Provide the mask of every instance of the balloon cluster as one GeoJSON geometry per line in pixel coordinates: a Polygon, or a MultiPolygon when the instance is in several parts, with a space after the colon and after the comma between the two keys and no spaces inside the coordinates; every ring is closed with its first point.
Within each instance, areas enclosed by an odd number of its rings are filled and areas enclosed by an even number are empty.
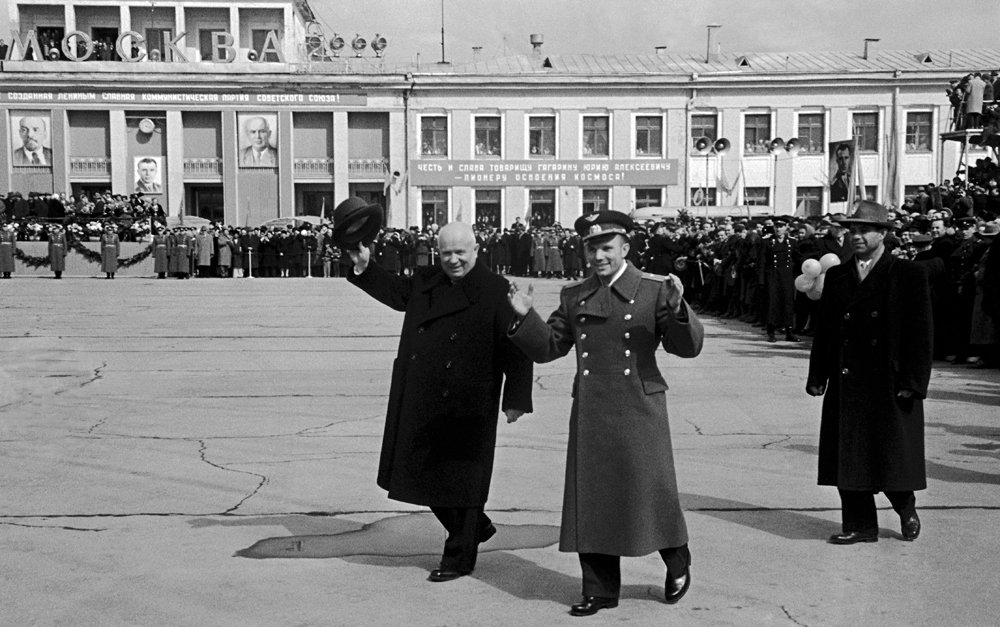
{"type": "Polygon", "coordinates": [[[797,290],[806,294],[810,300],[820,300],[825,282],[825,274],[829,268],[840,264],[840,258],[834,253],[827,253],[818,260],[812,259],[805,260],[802,265],[802,274],[797,277],[794,283],[797,290]]]}

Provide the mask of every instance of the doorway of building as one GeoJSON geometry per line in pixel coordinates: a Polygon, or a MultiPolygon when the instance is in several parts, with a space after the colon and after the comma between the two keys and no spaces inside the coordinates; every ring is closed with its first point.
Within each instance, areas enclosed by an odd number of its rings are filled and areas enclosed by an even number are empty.
{"type": "Polygon", "coordinates": [[[223,187],[219,185],[188,185],[186,191],[186,202],[187,208],[184,213],[220,223],[224,223],[225,217],[223,187]]]}
{"type": "Polygon", "coordinates": [[[332,220],[334,208],[334,193],[332,184],[296,184],[295,215],[321,216],[328,220],[332,220]]]}
{"type": "Polygon", "coordinates": [[[382,183],[355,183],[349,185],[349,192],[351,196],[357,196],[369,204],[377,204],[383,208],[383,224],[386,224],[386,197],[382,183]]]}

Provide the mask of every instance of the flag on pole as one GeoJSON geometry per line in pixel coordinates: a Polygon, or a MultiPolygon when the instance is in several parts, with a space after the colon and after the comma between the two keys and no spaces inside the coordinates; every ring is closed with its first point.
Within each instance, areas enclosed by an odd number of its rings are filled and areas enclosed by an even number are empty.
{"type": "Polygon", "coordinates": [[[322,198],[321,204],[321,208],[320,219],[321,225],[325,220],[325,194],[322,198]]]}
{"type": "Polygon", "coordinates": [[[806,209],[806,204],[805,200],[800,200],[796,206],[796,210],[793,217],[806,217],[807,214],[806,209]]]}

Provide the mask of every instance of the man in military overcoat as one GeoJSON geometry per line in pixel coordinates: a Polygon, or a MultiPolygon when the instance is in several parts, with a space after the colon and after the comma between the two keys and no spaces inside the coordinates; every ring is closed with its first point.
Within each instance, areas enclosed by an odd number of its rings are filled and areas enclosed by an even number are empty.
{"type": "Polygon", "coordinates": [[[102,258],[101,267],[101,271],[106,274],[106,279],[114,279],[118,268],[118,260],[120,253],[120,241],[115,227],[111,222],[105,225],[105,230],[100,239],[101,254],[102,258]]]}
{"type": "Polygon", "coordinates": [[[531,410],[532,362],[507,338],[507,328],[515,316],[507,300],[509,281],[492,273],[484,264],[478,263],[475,236],[470,226],[454,221],[441,229],[439,237],[440,266],[418,268],[412,277],[389,273],[372,260],[370,250],[362,245],[350,254],[355,265],[347,280],[394,310],[405,312],[396,361],[394,365],[377,481],[393,500],[429,506],[448,532],[440,567],[431,572],[429,580],[441,583],[473,572],[479,544],[489,539],[497,530],[484,512],[492,477],[498,411],[502,409],[510,423],[531,410]]]}
{"type": "Polygon", "coordinates": [[[63,271],[65,271],[65,259],[68,252],[68,246],[65,232],[61,225],[55,224],[50,227],[48,242],[48,250],[49,254],[50,268],[54,273],[54,279],[61,279],[63,271]]]}
{"type": "Polygon", "coordinates": [[[588,615],[617,606],[620,592],[620,556],[643,556],[658,550],[667,566],[665,594],[668,603],[677,603],[690,586],[688,533],[679,501],[665,396],[667,385],[658,368],[655,353],[659,346],[680,357],[697,357],[703,345],[703,327],[682,297],[683,287],[678,277],[645,274],[626,260],[633,220],[621,212],[604,211],[582,216],[574,225],[582,237],[593,275],[561,290],[559,307],[545,322],[532,308],[531,287],[526,293],[512,286],[511,303],[520,320],[512,330],[512,339],[536,362],[545,363],[563,356],[576,347],[577,366],[570,422],[560,544],[560,551],[578,553],[583,573],[583,601],[570,609],[574,616],[588,615]]]}
{"type": "Polygon", "coordinates": [[[14,226],[11,222],[3,225],[0,231],[0,275],[5,279],[10,279],[13,272],[15,272],[15,252],[17,247],[14,226]]]}
{"type": "Polygon", "coordinates": [[[878,541],[878,523],[874,494],[884,492],[901,519],[903,539],[913,541],[920,533],[920,520],[916,513],[914,491],[926,489],[923,400],[927,394],[932,362],[933,330],[929,281],[924,265],[894,256],[886,250],[883,241],[890,224],[885,206],[863,200],[853,215],[839,221],[850,229],[855,256],[851,262],[828,269],[819,306],[806,390],[812,396],[824,395],[819,447],[819,485],[837,486],[841,497],[843,533],[830,537],[831,544],[849,544],[878,541]]]}

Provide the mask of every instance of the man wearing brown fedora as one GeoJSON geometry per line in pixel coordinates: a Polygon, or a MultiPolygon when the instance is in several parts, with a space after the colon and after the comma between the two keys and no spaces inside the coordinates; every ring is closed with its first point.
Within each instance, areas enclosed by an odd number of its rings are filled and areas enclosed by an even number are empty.
{"type": "Polygon", "coordinates": [[[921,529],[915,506],[914,491],[926,489],[923,401],[926,397],[932,364],[933,330],[929,281],[923,265],[897,257],[886,250],[884,241],[891,225],[886,207],[871,201],[862,201],[853,214],[838,221],[848,229],[855,256],[850,262],[828,269],[819,306],[806,390],[811,396],[824,396],[819,446],[819,485],[837,486],[841,498],[843,531],[828,540],[835,545],[877,541],[879,529],[874,494],[884,492],[901,519],[902,539],[915,541],[921,529]]]}

